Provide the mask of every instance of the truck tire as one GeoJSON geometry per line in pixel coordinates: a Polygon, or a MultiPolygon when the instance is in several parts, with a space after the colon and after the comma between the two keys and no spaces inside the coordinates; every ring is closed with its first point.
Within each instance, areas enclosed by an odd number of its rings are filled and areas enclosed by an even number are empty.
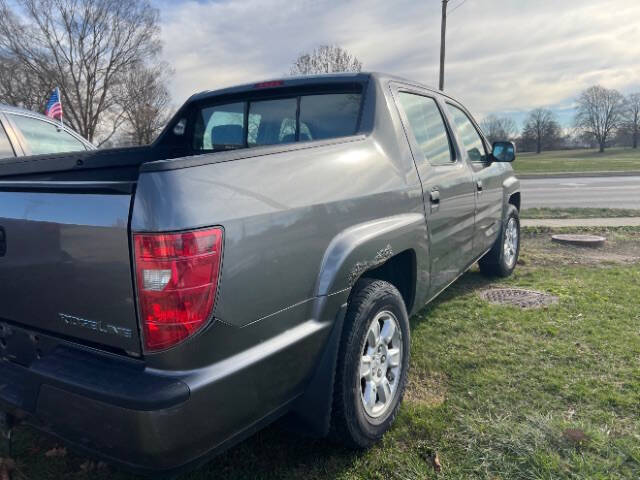
{"type": "Polygon", "coordinates": [[[514,205],[508,204],[504,220],[501,229],[500,235],[491,249],[486,255],[479,260],[479,266],[482,273],[488,276],[496,277],[508,277],[512,273],[516,266],[520,249],[520,226],[519,213],[517,209],[514,205]]]}
{"type": "Polygon", "coordinates": [[[410,353],[410,337],[408,315],[402,296],[393,284],[381,280],[363,279],[355,285],[349,303],[340,347],[336,374],[332,420],[333,433],[337,440],[352,448],[368,448],[381,438],[392,424],[397,414],[406,386],[410,353]]]}

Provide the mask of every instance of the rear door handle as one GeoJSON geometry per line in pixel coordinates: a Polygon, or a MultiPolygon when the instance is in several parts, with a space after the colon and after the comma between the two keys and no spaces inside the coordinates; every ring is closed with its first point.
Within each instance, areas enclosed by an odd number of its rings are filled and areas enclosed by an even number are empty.
{"type": "Polygon", "coordinates": [[[435,213],[439,210],[440,200],[440,193],[438,189],[433,189],[430,193],[430,211],[431,213],[435,213]]]}
{"type": "Polygon", "coordinates": [[[478,192],[482,192],[483,190],[483,182],[480,180],[479,179],[476,183],[477,190],[478,192]]]}

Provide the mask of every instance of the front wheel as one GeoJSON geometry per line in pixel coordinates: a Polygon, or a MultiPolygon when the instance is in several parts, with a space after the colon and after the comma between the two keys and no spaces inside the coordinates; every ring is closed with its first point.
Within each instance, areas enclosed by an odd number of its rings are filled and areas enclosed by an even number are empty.
{"type": "Polygon", "coordinates": [[[517,209],[514,205],[509,204],[506,213],[501,230],[500,234],[492,248],[478,263],[482,273],[489,276],[508,277],[512,273],[516,266],[520,249],[520,226],[519,213],[517,209]]]}
{"type": "Polygon", "coordinates": [[[396,288],[388,282],[364,278],[356,284],[347,312],[346,322],[340,349],[334,394],[333,428],[339,440],[352,447],[367,448],[377,441],[391,426],[396,416],[406,386],[410,351],[408,314],[402,297],[396,288]]]}

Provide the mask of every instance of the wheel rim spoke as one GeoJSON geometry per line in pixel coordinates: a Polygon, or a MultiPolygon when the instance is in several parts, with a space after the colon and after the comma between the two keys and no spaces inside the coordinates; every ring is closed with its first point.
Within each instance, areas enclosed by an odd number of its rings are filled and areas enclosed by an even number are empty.
{"type": "Polygon", "coordinates": [[[378,346],[380,342],[380,326],[378,322],[374,321],[371,326],[368,333],[367,340],[369,347],[374,348],[378,346]]]}
{"type": "Polygon", "coordinates": [[[376,403],[377,391],[375,383],[372,381],[368,381],[365,386],[364,395],[363,394],[365,406],[372,411],[376,403]]]}
{"type": "Polygon", "coordinates": [[[384,321],[383,327],[380,334],[382,339],[385,344],[389,344],[394,336],[396,330],[395,321],[389,318],[384,321]]]}
{"type": "Polygon", "coordinates": [[[388,362],[390,367],[398,367],[400,364],[400,356],[401,356],[399,348],[395,348],[393,349],[389,349],[388,352],[388,362]]]}
{"type": "Polygon", "coordinates": [[[368,355],[366,355],[361,358],[360,367],[360,379],[365,378],[363,379],[370,380],[371,378],[371,372],[372,374],[371,368],[372,358],[368,355]]]}
{"type": "Polygon", "coordinates": [[[378,384],[378,388],[377,390],[378,396],[383,404],[386,404],[390,402],[392,398],[392,390],[390,382],[385,378],[378,384]]]}

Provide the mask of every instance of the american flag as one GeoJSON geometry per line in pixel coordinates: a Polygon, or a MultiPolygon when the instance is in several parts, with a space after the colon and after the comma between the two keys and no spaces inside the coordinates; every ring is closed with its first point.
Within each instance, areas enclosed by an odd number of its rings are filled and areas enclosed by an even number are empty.
{"type": "Polygon", "coordinates": [[[45,111],[45,115],[51,118],[56,119],[62,119],[62,105],[60,99],[59,90],[57,87],[52,93],[47,103],[45,111]]]}

